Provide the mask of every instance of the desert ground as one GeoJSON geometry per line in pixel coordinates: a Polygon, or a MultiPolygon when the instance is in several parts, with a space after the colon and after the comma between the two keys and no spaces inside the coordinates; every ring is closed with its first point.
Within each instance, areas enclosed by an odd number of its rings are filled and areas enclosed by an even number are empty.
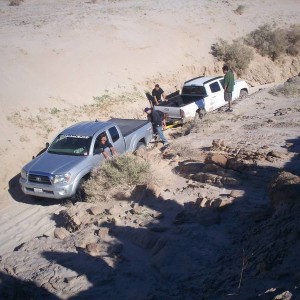
{"type": "Polygon", "coordinates": [[[256,56],[243,76],[250,86],[250,96],[234,103],[234,112],[228,115],[223,108],[206,116],[202,121],[165,131],[171,143],[167,150],[151,146],[146,157],[156,171],[159,186],[145,191],[138,199],[134,195],[102,203],[78,203],[73,205],[45,199],[38,201],[22,194],[18,181],[21,168],[65,127],[82,120],[107,119],[111,117],[144,118],[143,109],[148,104],[144,94],[158,82],[168,94],[181,87],[184,81],[199,75],[221,75],[222,62],[217,62],[210,53],[211,45],[221,38],[229,41],[245,35],[265,23],[285,27],[300,22],[299,2],[295,0],[233,1],[186,0],[160,1],[89,1],[25,0],[18,6],[9,6],[9,1],[1,0],[0,5],[0,79],[1,123],[0,158],[0,296],[9,299],[43,298],[50,299],[231,299],[273,299],[280,294],[287,299],[298,299],[300,267],[297,258],[299,247],[299,210],[282,209],[269,189],[270,184],[282,169],[299,176],[299,155],[300,115],[299,97],[273,96],[269,89],[300,73],[300,58],[284,59],[276,63],[264,57],[256,56]],[[79,216],[80,224],[75,228],[66,226],[65,215],[79,216]],[[66,228],[65,236],[54,237],[54,230],[66,228]],[[236,159],[238,163],[224,166],[224,160],[236,159]],[[245,8],[242,15],[233,12],[242,4],[245,8]]]}

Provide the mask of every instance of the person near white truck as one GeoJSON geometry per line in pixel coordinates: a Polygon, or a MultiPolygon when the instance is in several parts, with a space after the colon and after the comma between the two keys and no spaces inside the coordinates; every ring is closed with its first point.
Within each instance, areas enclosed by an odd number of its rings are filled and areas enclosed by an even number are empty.
{"type": "MultiPolygon", "coordinates": [[[[182,123],[186,122],[189,119],[197,117],[202,118],[205,113],[215,110],[227,104],[224,98],[224,80],[223,76],[200,76],[187,81],[183,85],[181,93],[179,91],[167,96],[167,100],[159,104],[154,106],[154,110],[158,110],[168,115],[168,121],[178,121],[182,123]]],[[[235,80],[232,95],[232,101],[236,100],[236,99],[245,97],[248,93],[249,89],[247,83],[243,80],[235,80]]]]}

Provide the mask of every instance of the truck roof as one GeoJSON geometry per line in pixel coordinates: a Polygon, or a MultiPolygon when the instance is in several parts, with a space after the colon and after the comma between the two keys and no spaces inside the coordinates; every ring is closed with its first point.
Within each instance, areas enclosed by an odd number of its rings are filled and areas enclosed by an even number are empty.
{"type": "Polygon", "coordinates": [[[79,135],[92,136],[98,131],[102,129],[104,130],[107,126],[112,124],[113,123],[99,121],[95,120],[97,121],[86,121],[78,123],[75,124],[65,129],[61,132],[62,134],[79,135]]]}
{"type": "Polygon", "coordinates": [[[223,76],[201,76],[189,80],[184,83],[185,86],[195,85],[197,86],[201,86],[207,83],[216,79],[223,78],[223,76]]]}

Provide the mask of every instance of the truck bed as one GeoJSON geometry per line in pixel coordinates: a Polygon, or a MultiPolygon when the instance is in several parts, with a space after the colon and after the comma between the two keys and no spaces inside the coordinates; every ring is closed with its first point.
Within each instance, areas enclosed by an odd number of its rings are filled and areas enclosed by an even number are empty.
{"type": "Polygon", "coordinates": [[[112,122],[118,125],[122,133],[123,137],[125,137],[129,135],[140,128],[150,122],[147,120],[141,120],[127,119],[123,119],[113,118],[108,121],[111,122],[112,122]]]}
{"type": "Polygon", "coordinates": [[[161,107],[181,107],[197,101],[207,95],[177,95],[167,100],[169,101],[164,101],[157,106],[161,107]]]}

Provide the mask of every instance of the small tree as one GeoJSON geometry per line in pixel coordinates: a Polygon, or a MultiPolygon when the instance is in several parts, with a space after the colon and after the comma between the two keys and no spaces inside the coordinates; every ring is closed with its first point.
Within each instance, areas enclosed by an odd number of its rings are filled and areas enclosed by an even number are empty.
{"type": "Polygon", "coordinates": [[[261,26],[257,29],[248,34],[245,40],[245,43],[253,47],[257,50],[260,55],[270,57],[273,61],[279,58],[280,55],[286,52],[287,47],[288,43],[287,39],[286,34],[283,30],[279,29],[275,29],[273,30],[269,24],[266,24],[261,26]]]}
{"type": "Polygon", "coordinates": [[[215,57],[220,61],[222,61],[231,66],[232,69],[240,76],[248,67],[253,58],[253,52],[251,48],[243,44],[241,40],[236,40],[229,44],[226,40],[220,39],[219,41],[211,46],[211,54],[215,57]]]}
{"type": "Polygon", "coordinates": [[[10,6],[19,6],[21,3],[22,2],[25,0],[10,0],[9,3],[10,6]]]}
{"type": "Polygon", "coordinates": [[[287,31],[287,34],[288,46],[286,50],[288,54],[292,56],[296,56],[300,54],[300,24],[294,24],[296,25],[292,25],[287,31]]]}
{"type": "Polygon", "coordinates": [[[150,175],[150,166],[148,162],[132,154],[127,154],[116,157],[112,160],[109,160],[105,162],[97,169],[92,172],[91,178],[87,181],[83,185],[87,200],[89,202],[106,201],[113,197],[117,192],[129,190],[140,184],[145,184],[148,182],[150,175]]]}

